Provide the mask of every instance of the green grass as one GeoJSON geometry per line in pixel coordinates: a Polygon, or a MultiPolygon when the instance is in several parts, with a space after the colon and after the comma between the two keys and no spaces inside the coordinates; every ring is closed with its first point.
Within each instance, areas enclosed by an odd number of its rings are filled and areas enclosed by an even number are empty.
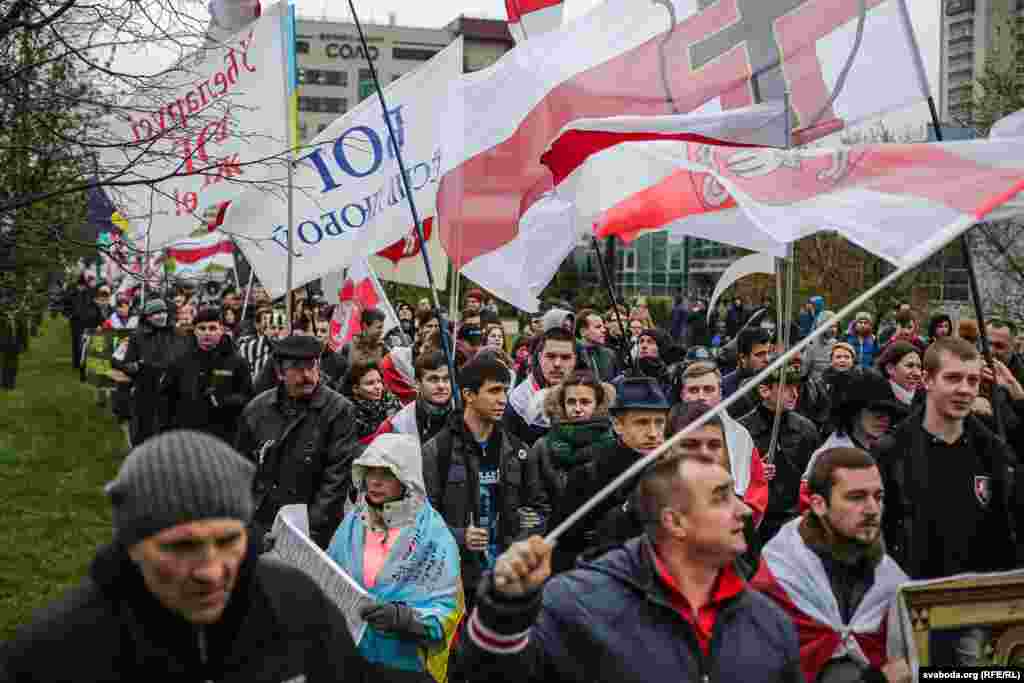
{"type": "Polygon", "coordinates": [[[47,319],[38,337],[31,338],[29,351],[21,356],[15,391],[0,391],[0,587],[0,639],[10,639],[18,625],[25,623],[34,611],[58,597],[84,575],[97,547],[111,538],[111,510],[101,487],[114,476],[126,450],[126,441],[108,407],[98,408],[91,386],[79,382],[78,373],[71,368],[69,327],[65,319],[47,319]]]}

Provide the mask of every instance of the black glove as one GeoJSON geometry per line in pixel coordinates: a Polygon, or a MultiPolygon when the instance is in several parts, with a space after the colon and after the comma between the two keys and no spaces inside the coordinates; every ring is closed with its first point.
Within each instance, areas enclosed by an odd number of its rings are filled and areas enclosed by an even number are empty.
{"type": "Polygon", "coordinates": [[[416,640],[426,640],[429,635],[427,627],[419,622],[416,618],[415,611],[408,606],[400,603],[386,603],[376,602],[360,608],[360,616],[366,620],[369,625],[380,632],[389,633],[416,640]]]}
{"type": "Polygon", "coordinates": [[[138,362],[129,362],[124,365],[125,371],[130,375],[134,375],[138,373],[141,368],[141,364],[138,362]]]}

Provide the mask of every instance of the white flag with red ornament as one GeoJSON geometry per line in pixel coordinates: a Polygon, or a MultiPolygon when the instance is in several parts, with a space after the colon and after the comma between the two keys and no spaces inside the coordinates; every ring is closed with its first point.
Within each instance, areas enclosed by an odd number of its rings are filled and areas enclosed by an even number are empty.
{"type": "Polygon", "coordinates": [[[520,218],[554,186],[552,174],[539,162],[543,152],[565,126],[578,119],[722,112],[763,102],[778,102],[789,91],[795,144],[800,144],[846,128],[869,117],[922,100],[927,94],[904,0],[721,0],[712,4],[697,0],[674,0],[661,4],[631,0],[608,0],[588,14],[521,43],[490,68],[454,83],[443,135],[443,172],[437,202],[444,247],[458,269],[502,248],[520,236],[520,218]]]}
{"type": "MultiPolygon", "coordinates": [[[[429,284],[418,237],[415,228],[411,228],[407,235],[369,258],[369,263],[381,280],[427,288],[429,284]]],[[[423,236],[433,272],[435,287],[442,290],[445,286],[448,272],[448,258],[442,247],[438,230],[436,229],[434,216],[422,221],[423,236]]]]}
{"type": "MultiPolygon", "coordinates": [[[[542,162],[551,169],[556,190],[531,206],[521,218],[516,239],[470,261],[461,272],[502,299],[525,311],[538,311],[540,293],[550,282],[564,260],[588,233],[596,215],[586,215],[586,202],[575,196],[576,192],[600,194],[606,182],[613,192],[645,186],[646,168],[636,172],[627,166],[597,179],[587,173],[586,160],[598,152],[629,141],[659,140],[708,142],[730,140],[736,145],[786,145],[786,115],[782,104],[771,103],[710,114],[675,115],[659,117],[613,117],[601,119],[580,119],[566,126],[541,157],[542,162]]],[[[762,250],[784,253],[784,247],[758,230],[753,230],[742,246],[755,245],[762,250]]]]}
{"type": "Polygon", "coordinates": [[[713,239],[742,246],[754,234],[785,244],[822,230],[839,231],[846,239],[895,264],[913,262],[939,235],[941,226],[986,218],[993,220],[1020,215],[1024,207],[1018,194],[1024,186],[1024,137],[939,143],[858,145],[804,150],[744,149],[690,143],[648,142],[622,144],[589,157],[582,167],[583,177],[601,177],[627,168],[631,174],[643,176],[636,184],[650,183],[643,202],[638,201],[628,186],[600,185],[600,193],[583,189],[594,185],[583,181],[572,198],[592,212],[603,212],[595,227],[599,236],[637,234],[637,213],[672,210],[683,225],[717,223],[713,239]]]}
{"type": "Polygon", "coordinates": [[[563,0],[505,0],[509,31],[517,43],[557,29],[561,26],[564,6],[563,0]]]}
{"type": "Polygon", "coordinates": [[[349,269],[345,280],[336,295],[339,303],[331,320],[330,335],[332,346],[339,349],[361,331],[361,313],[365,310],[376,309],[385,314],[384,331],[385,335],[399,325],[399,320],[375,272],[365,259],[360,259],[349,269]]]}

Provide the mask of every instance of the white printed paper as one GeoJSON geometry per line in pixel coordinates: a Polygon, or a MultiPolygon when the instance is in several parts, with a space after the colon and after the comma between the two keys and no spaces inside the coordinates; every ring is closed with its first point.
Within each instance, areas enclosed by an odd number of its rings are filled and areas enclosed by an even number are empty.
{"type": "Polygon", "coordinates": [[[309,575],[320,587],[345,618],[354,642],[358,645],[366,630],[366,623],[359,614],[360,608],[375,602],[362,587],[336,564],[308,536],[308,513],[306,504],[286,505],[280,509],[271,530],[275,541],[273,549],[269,555],[301,570],[309,575]]]}

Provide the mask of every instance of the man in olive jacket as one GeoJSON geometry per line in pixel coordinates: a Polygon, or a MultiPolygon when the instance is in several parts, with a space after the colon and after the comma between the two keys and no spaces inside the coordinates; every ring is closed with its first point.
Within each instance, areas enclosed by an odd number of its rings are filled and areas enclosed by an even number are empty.
{"type": "Polygon", "coordinates": [[[286,504],[303,503],[308,505],[311,539],[325,549],[343,517],[345,500],[351,488],[351,464],[358,446],[354,429],[353,408],[350,401],[321,383],[319,365],[321,346],[316,337],[292,335],[275,343],[273,362],[277,364],[279,385],[258,395],[244,409],[239,427],[237,449],[257,465],[254,489],[256,508],[253,527],[255,533],[262,535],[269,531],[279,508],[286,504]]]}

